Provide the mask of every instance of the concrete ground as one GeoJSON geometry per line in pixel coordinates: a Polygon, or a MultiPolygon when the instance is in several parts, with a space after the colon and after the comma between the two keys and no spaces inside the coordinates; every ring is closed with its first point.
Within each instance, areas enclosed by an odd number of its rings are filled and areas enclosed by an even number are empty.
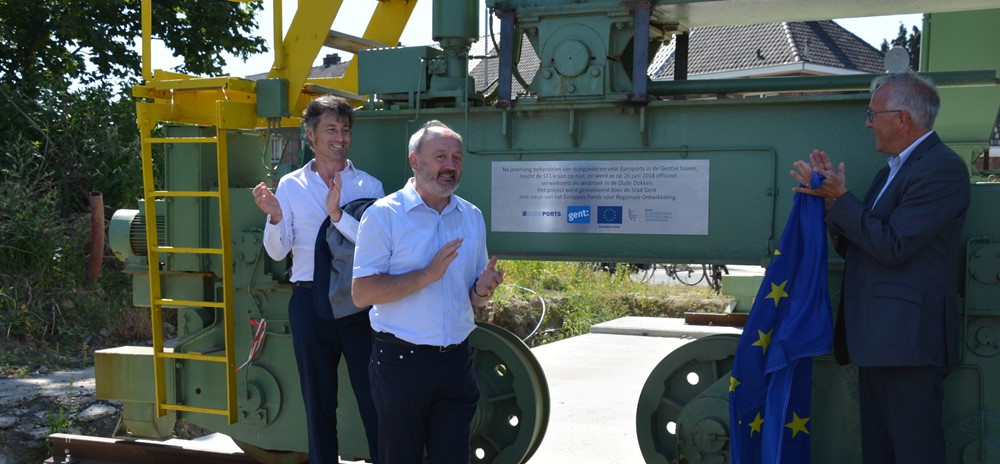
{"type": "Polygon", "coordinates": [[[739,328],[686,326],[682,319],[627,317],[595,325],[590,333],[531,349],[543,367],[549,386],[551,403],[550,419],[544,439],[529,463],[549,464],[628,464],[644,462],[636,434],[636,410],[640,392],[653,368],[670,352],[696,338],[717,333],[741,333],[739,328]]]}

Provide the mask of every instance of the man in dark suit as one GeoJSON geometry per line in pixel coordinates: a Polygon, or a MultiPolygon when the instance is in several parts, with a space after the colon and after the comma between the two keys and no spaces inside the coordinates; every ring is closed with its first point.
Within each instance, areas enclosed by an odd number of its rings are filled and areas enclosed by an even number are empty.
{"type": "Polygon", "coordinates": [[[803,185],[792,190],[826,198],[828,228],[837,252],[846,260],[842,297],[835,333],[835,353],[840,363],[854,362],[858,366],[863,459],[865,463],[946,463],[942,418],[943,378],[960,357],[957,293],[960,237],[970,199],[969,172],[963,161],[931,130],[941,102],[933,82],[914,73],[884,75],[873,81],[866,126],[873,130],[876,150],[889,155],[888,165],[877,174],[862,201],[847,191],[843,162],[836,172],[826,152],[814,150],[809,163],[797,161],[791,175],[803,185]],[[808,179],[814,170],[826,177],[820,188],[810,189],[808,179]]]}

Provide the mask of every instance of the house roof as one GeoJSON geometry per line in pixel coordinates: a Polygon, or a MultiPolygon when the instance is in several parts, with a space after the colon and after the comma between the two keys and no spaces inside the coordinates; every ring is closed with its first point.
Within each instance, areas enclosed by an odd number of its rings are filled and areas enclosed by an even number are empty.
{"type": "MultiPolygon", "coordinates": [[[[338,78],[343,76],[350,62],[341,60],[337,53],[325,55],[323,65],[312,67],[309,76],[311,78],[338,78]]],[[[250,75],[244,78],[254,81],[267,78],[268,72],[250,75]]]]}
{"type": "MultiPolygon", "coordinates": [[[[693,28],[690,33],[688,69],[689,79],[700,75],[716,77],[741,77],[771,75],[835,74],[856,73],[879,73],[884,71],[882,53],[852,33],[830,20],[822,21],[788,22],[762,24],[693,28]]],[[[649,68],[650,77],[654,80],[673,79],[675,47],[672,41],[658,51],[649,68]]]]}
{"type": "MultiPolygon", "coordinates": [[[[470,74],[476,81],[476,91],[487,94],[492,92],[498,85],[497,79],[499,70],[499,62],[493,40],[490,40],[489,36],[484,36],[473,46],[471,53],[476,55],[483,50],[484,42],[486,47],[484,55],[491,58],[481,59],[474,63],[470,63],[470,74]]],[[[527,36],[522,36],[522,41],[520,57],[517,67],[520,75],[526,84],[530,83],[540,66],[540,61],[529,42],[527,36]]],[[[512,95],[514,96],[525,93],[526,89],[513,76],[512,81],[512,95]]],[[[499,43],[499,37],[497,33],[495,42],[499,43]]]]}

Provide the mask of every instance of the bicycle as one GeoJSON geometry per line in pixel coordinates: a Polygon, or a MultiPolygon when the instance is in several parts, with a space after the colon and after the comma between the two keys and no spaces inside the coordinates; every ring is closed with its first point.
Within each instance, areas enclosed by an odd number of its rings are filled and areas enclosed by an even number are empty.
{"type": "Polygon", "coordinates": [[[702,282],[707,277],[705,264],[667,264],[663,267],[667,274],[668,279],[674,279],[685,285],[691,286],[695,286],[702,282]]]}
{"type": "Polygon", "coordinates": [[[717,294],[720,293],[722,285],[722,279],[723,273],[726,275],[730,274],[726,265],[711,265],[708,277],[708,284],[717,294]]]}
{"type": "Polygon", "coordinates": [[[673,279],[685,285],[695,286],[706,280],[708,286],[717,293],[721,292],[722,282],[722,276],[730,274],[726,265],[704,264],[660,264],[654,263],[640,269],[637,275],[638,279],[643,282],[647,282],[651,281],[657,270],[661,269],[665,271],[668,280],[673,279]]]}

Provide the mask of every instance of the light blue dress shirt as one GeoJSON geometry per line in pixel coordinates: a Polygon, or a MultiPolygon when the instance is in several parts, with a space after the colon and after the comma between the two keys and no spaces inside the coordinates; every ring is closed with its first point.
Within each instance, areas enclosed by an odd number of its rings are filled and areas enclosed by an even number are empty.
{"type": "Polygon", "coordinates": [[[363,214],[356,244],[353,278],[384,274],[399,275],[426,267],[443,245],[457,238],[464,238],[456,256],[441,279],[397,301],[374,305],[369,315],[373,330],[390,333],[403,340],[416,344],[443,346],[463,342],[476,327],[469,294],[471,287],[488,263],[484,219],[480,210],[469,202],[453,194],[441,213],[426,205],[414,188],[412,177],[402,189],[377,201],[363,214]]]}

